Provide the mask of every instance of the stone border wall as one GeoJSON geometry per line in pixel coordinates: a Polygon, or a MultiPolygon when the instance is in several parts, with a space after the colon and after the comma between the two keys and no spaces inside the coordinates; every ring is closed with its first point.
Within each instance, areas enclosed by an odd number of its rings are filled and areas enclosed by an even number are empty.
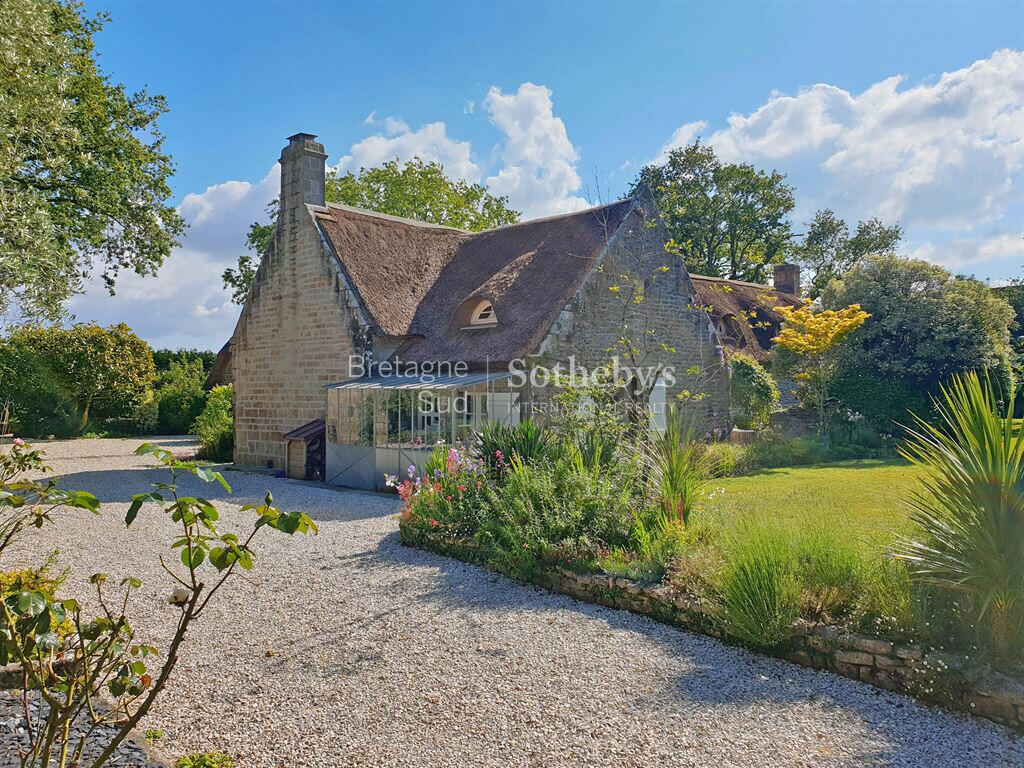
{"type": "MultiPolygon", "coordinates": [[[[932,704],[981,716],[1024,733],[1024,679],[1006,675],[957,655],[926,650],[914,645],[902,645],[865,635],[846,632],[835,626],[800,621],[794,624],[790,640],[783,647],[765,652],[807,667],[821,669],[891,691],[903,693],[932,704]]],[[[650,585],[620,577],[597,574],[581,574],[562,568],[535,573],[531,581],[538,586],[588,602],[645,615],[669,624],[734,643],[734,639],[722,634],[708,606],[663,585],[650,585]]],[[[455,542],[418,531],[410,537],[403,528],[402,542],[472,563],[484,565],[481,551],[472,542],[455,542]]]]}

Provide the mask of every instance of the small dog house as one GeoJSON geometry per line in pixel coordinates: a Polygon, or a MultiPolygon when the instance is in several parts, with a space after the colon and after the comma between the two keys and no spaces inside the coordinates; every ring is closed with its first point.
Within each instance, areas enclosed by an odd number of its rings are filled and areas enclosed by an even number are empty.
{"type": "Polygon", "coordinates": [[[324,477],[325,451],[325,420],[315,419],[283,435],[285,441],[286,471],[289,478],[322,481],[324,477]]]}

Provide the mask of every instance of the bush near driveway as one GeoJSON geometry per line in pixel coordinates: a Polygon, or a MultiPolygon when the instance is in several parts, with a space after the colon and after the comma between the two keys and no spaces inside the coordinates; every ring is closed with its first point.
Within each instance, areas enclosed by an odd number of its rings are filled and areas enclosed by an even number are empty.
{"type": "Polygon", "coordinates": [[[201,359],[170,360],[168,369],[160,374],[157,383],[156,398],[158,405],[158,431],[164,434],[186,434],[207,404],[204,383],[206,377],[201,359]]]}
{"type": "Polygon", "coordinates": [[[200,443],[199,458],[220,461],[229,461],[233,460],[234,440],[233,399],[233,384],[214,387],[207,395],[206,405],[192,426],[192,431],[198,436],[200,443]]]}
{"type": "Polygon", "coordinates": [[[0,404],[10,400],[14,427],[19,434],[30,436],[53,434],[64,437],[82,434],[93,424],[101,426],[107,423],[130,424],[150,393],[154,375],[152,355],[148,345],[123,324],[103,328],[93,324],[77,324],[71,327],[25,327],[16,330],[0,342],[0,404]]]}

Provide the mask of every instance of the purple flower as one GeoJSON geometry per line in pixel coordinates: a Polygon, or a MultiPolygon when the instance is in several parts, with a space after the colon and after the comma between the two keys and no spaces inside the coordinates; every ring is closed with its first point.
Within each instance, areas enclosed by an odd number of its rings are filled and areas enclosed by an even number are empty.
{"type": "Polygon", "coordinates": [[[434,472],[434,477],[438,479],[441,475],[441,470],[439,469],[435,469],[434,472]]]}
{"type": "Polygon", "coordinates": [[[416,469],[415,465],[410,464],[407,469],[407,474],[410,479],[415,475],[416,469]]]}

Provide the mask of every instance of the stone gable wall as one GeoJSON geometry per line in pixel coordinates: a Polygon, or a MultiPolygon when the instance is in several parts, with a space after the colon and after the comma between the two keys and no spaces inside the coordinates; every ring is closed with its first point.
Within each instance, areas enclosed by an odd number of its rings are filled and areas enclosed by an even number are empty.
{"type": "Polygon", "coordinates": [[[353,333],[355,325],[333,257],[322,249],[319,230],[305,204],[283,213],[272,246],[264,258],[232,340],[232,370],[234,381],[236,443],[235,462],[242,465],[284,467],[285,447],[282,434],[313,419],[325,417],[326,405],[325,385],[348,378],[348,356],[354,352],[353,333]]]}
{"type": "MultiPolygon", "coordinates": [[[[729,377],[720,352],[717,334],[707,313],[693,306],[693,286],[682,260],[665,252],[667,234],[661,224],[651,226],[643,213],[643,199],[616,233],[609,233],[609,242],[602,260],[580,286],[542,344],[538,362],[549,366],[574,356],[576,364],[590,368],[608,361],[622,333],[625,284],[622,273],[654,277],[644,301],[631,311],[632,340],[646,338],[638,329],[644,327],[651,329],[646,365],[664,364],[673,366],[678,382],[667,392],[668,400],[684,389],[703,396],[686,405],[696,413],[699,428],[727,434],[731,426],[729,410],[729,377]],[[696,365],[702,372],[695,376],[688,373],[696,365]],[[674,351],[658,349],[659,343],[671,347],[674,351]]],[[[543,400],[543,393],[533,392],[534,399],[543,400]]]]}

